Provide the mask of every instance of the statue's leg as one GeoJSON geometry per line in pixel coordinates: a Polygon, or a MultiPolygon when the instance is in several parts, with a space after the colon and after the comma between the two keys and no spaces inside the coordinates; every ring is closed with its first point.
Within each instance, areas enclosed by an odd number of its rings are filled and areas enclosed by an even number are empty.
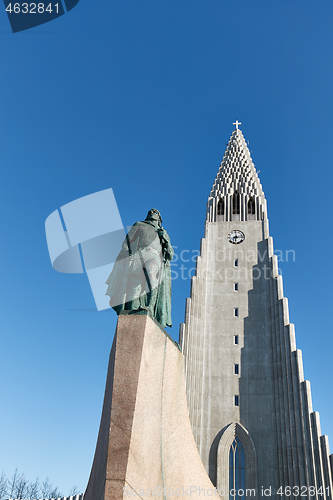
{"type": "Polygon", "coordinates": [[[146,266],[146,270],[149,278],[150,286],[150,290],[147,294],[147,307],[151,312],[154,316],[155,312],[155,307],[158,295],[158,280],[159,266],[154,263],[149,264],[151,265],[146,266]]]}
{"type": "Polygon", "coordinates": [[[155,307],[158,294],[158,289],[153,289],[152,291],[147,294],[147,306],[153,315],[155,315],[155,307]]]}
{"type": "Polygon", "coordinates": [[[140,304],[141,287],[141,283],[137,285],[132,287],[131,292],[131,300],[127,302],[126,301],[125,308],[127,310],[136,310],[140,309],[141,303],[140,304]]]}

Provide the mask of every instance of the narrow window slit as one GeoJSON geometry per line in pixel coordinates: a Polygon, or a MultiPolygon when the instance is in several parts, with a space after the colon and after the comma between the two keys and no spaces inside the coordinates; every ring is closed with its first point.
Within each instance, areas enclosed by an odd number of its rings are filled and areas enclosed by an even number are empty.
{"type": "Polygon", "coordinates": [[[224,215],[224,203],[223,199],[220,199],[217,205],[217,215],[224,215]]]}
{"type": "Polygon", "coordinates": [[[253,198],[254,197],[251,197],[248,202],[248,214],[252,214],[251,215],[255,214],[255,202],[253,198]]]}
{"type": "Polygon", "coordinates": [[[240,214],[240,196],[238,192],[239,191],[235,191],[232,200],[232,210],[233,214],[240,214]]]}

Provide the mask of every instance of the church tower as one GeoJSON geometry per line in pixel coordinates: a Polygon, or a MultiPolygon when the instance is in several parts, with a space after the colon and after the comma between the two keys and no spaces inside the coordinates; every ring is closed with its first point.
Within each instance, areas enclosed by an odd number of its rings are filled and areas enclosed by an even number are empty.
{"type": "Polygon", "coordinates": [[[269,231],[265,196],[248,148],[237,121],[208,199],[205,232],[196,266],[196,275],[192,278],[190,298],[186,302],[185,322],[180,327],[180,342],[186,365],[186,387],[191,425],[202,461],[213,483],[224,492],[223,498],[244,498],[249,496],[263,498],[270,496],[275,499],[303,498],[321,500],[330,500],[332,496],[333,455],[329,453],[328,437],[321,435],[319,414],[312,409],[310,383],[304,379],[301,350],[296,349],[294,325],[289,322],[288,302],[283,293],[283,286],[269,231]]]}

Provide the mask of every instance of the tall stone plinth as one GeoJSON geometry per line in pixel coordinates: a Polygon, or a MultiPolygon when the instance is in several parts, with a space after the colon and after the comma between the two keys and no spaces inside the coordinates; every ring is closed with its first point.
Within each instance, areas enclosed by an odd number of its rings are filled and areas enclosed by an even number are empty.
{"type": "Polygon", "coordinates": [[[85,500],[117,500],[131,496],[140,498],[155,497],[165,499],[190,496],[196,498],[215,495],[214,488],[205,470],[196,447],[189,419],[186,399],[183,356],[176,345],[159,325],[147,315],[130,314],[119,316],[115,337],[111,351],[102,416],[94,460],[90,477],[84,497],[85,500]]]}

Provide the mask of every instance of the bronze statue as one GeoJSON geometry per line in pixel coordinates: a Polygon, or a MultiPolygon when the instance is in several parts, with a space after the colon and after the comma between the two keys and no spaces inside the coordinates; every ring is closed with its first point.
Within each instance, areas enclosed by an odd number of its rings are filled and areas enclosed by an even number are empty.
{"type": "Polygon", "coordinates": [[[171,279],[170,262],[173,257],[173,251],[168,234],[161,225],[162,221],[159,211],[151,208],[145,220],[134,224],[126,236],[111,273],[106,283],[108,287],[106,294],[110,296],[110,305],[119,315],[122,310],[148,310],[163,327],[172,326],[171,315],[171,279]]]}

